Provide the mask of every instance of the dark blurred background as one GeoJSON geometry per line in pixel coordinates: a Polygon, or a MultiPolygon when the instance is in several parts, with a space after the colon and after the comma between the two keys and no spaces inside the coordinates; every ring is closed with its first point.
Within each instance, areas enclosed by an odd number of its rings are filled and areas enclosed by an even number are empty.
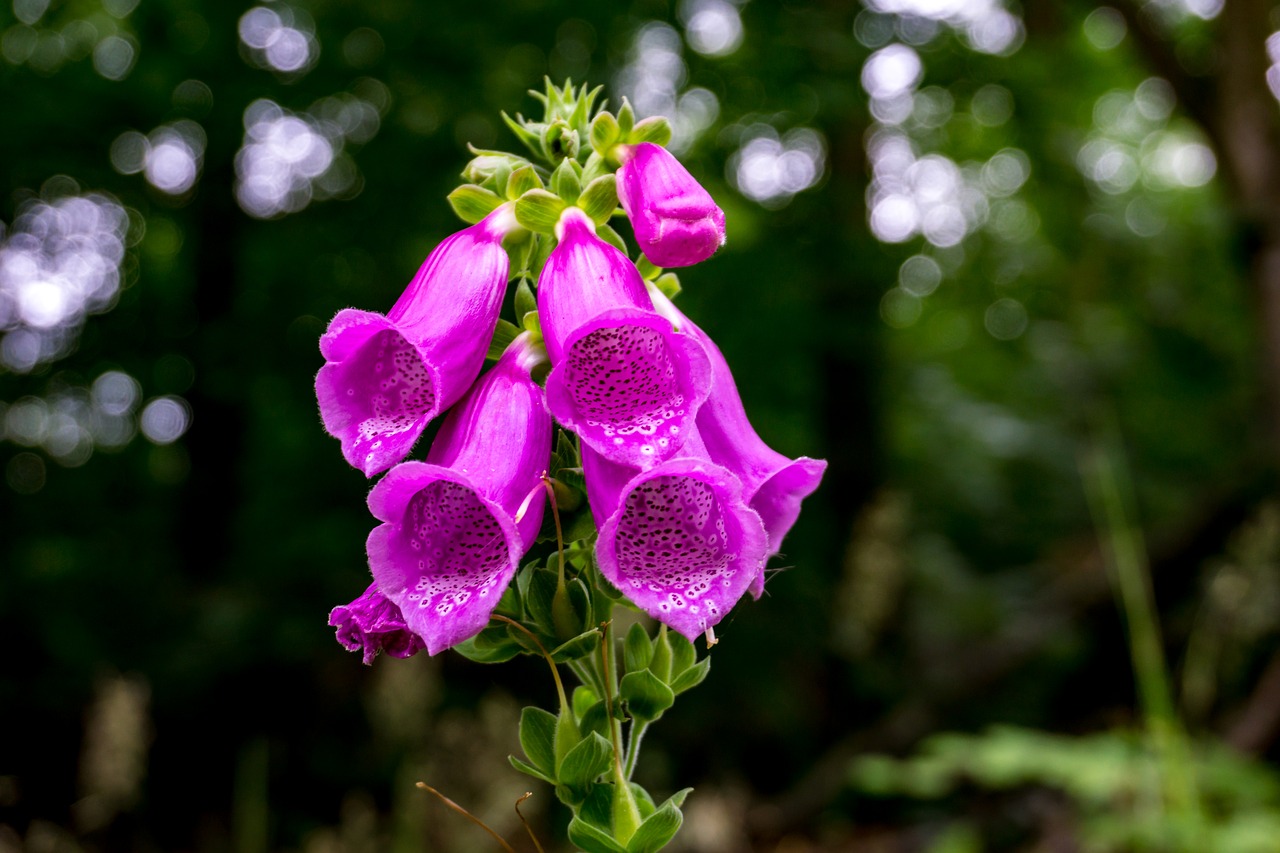
{"type": "MultiPolygon", "coordinates": [[[[543,77],[605,84],[609,102],[673,117],[675,150],[727,211],[728,244],[713,260],[682,272],[681,307],[721,344],[759,432],[780,451],[830,460],[760,602],[744,602],[720,628],[711,677],[650,730],[638,775],[658,796],[693,784],[677,849],[687,851],[1280,850],[1280,498],[1280,33],[1280,10],[1264,0],[1034,0],[954,0],[419,3],[403,0],[226,3],[209,0],[6,0],[0,18],[0,850],[465,851],[491,848],[483,834],[412,786],[425,779],[531,851],[511,807],[530,782],[509,767],[520,705],[553,697],[540,661],[485,667],[452,654],[363,664],[335,643],[326,615],[365,588],[366,484],[321,429],[312,390],[319,333],[343,306],[386,311],[432,246],[460,226],[444,199],[475,147],[517,148],[498,111],[535,113],[543,77]]],[[[524,807],[551,851],[568,818],[541,787],[524,807]]]]}

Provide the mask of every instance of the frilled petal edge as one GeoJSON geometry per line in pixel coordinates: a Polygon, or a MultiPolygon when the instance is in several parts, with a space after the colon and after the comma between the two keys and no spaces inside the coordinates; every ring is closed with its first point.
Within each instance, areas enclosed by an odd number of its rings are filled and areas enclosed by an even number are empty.
{"type": "Polygon", "coordinates": [[[335,607],[331,612],[328,624],[336,629],[336,640],[350,651],[361,651],[364,664],[370,665],[380,651],[397,658],[408,658],[425,647],[422,639],[409,630],[398,607],[379,592],[374,583],[359,597],[347,605],[335,607]]]}

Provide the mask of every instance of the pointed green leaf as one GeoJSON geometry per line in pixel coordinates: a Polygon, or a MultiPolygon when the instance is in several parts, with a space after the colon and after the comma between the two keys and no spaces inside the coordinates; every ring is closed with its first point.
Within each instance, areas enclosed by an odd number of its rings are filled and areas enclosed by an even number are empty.
{"type": "Polygon", "coordinates": [[[586,853],[627,853],[627,849],[613,840],[609,834],[576,817],[570,823],[568,829],[568,835],[570,842],[586,853]]]}
{"type": "Polygon", "coordinates": [[[590,131],[590,143],[593,149],[601,155],[605,156],[621,137],[617,120],[610,112],[602,111],[596,115],[591,124],[590,131]]]}
{"type": "Polygon", "coordinates": [[[582,188],[578,171],[573,167],[579,165],[574,161],[566,158],[551,175],[550,183],[551,191],[569,203],[576,202],[581,194],[582,188]]]}
{"type": "Polygon", "coordinates": [[[553,780],[555,779],[554,737],[557,720],[556,716],[542,709],[530,706],[522,709],[519,730],[519,739],[524,753],[534,767],[553,780]]]}
{"type": "Polygon", "coordinates": [[[648,258],[641,254],[634,262],[637,269],[643,279],[647,281],[653,281],[662,273],[662,268],[655,266],[648,258]]]}
{"type": "Polygon", "coordinates": [[[531,190],[544,188],[543,182],[532,165],[525,165],[511,172],[510,176],[506,184],[505,193],[508,199],[516,199],[531,190]]]}
{"type": "Polygon", "coordinates": [[[496,325],[486,356],[487,360],[496,361],[510,344],[521,332],[520,328],[507,321],[499,319],[496,325]]]}
{"type": "Polygon", "coordinates": [[[628,100],[624,97],[617,116],[617,121],[620,138],[628,138],[635,124],[635,113],[628,100]]]}
{"type": "Polygon", "coordinates": [[[477,663],[500,663],[508,661],[520,654],[522,650],[518,644],[513,642],[499,644],[483,647],[477,644],[476,638],[472,638],[454,645],[452,649],[465,658],[477,663]]]}
{"type": "Polygon", "coordinates": [[[538,156],[542,155],[540,135],[525,127],[524,118],[518,114],[516,119],[512,119],[507,113],[501,112],[502,119],[522,143],[534,154],[538,156]]]}
{"type": "Polygon", "coordinates": [[[514,301],[515,317],[522,318],[531,311],[537,310],[537,300],[532,288],[528,277],[522,277],[515,290],[514,301]]]}
{"type": "Polygon", "coordinates": [[[630,672],[619,683],[619,694],[625,700],[628,712],[637,719],[647,721],[655,720],[674,703],[674,694],[672,688],[666,685],[647,669],[630,672]]]}
{"type": "Polygon", "coordinates": [[[686,638],[676,632],[668,631],[668,637],[672,650],[672,664],[671,673],[673,679],[695,664],[696,652],[693,646],[686,638]]]}
{"type": "Polygon", "coordinates": [[[598,225],[607,221],[617,208],[618,200],[616,189],[616,176],[612,174],[607,174],[593,180],[582,192],[577,201],[578,206],[598,225]]]}
{"type": "Polygon", "coordinates": [[[575,714],[579,719],[594,705],[599,702],[599,698],[595,694],[590,688],[584,685],[577,686],[572,694],[571,703],[572,707],[575,714]]]}
{"type": "Polygon", "coordinates": [[[522,316],[522,325],[525,331],[529,331],[535,335],[541,340],[541,329],[538,311],[531,311],[522,316]]]}
{"type": "Polygon", "coordinates": [[[636,782],[630,782],[629,784],[635,801],[642,818],[643,819],[648,817],[656,811],[656,807],[652,797],[647,790],[636,782]]]}
{"type": "Polygon", "coordinates": [[[624,254],[628,256],[628,250],[625,241],[613,228],[606,224],[598,224],[596,231],[598,237],[624,254]]]}
{"type": "Polygon", "coordinates": [[[591,732],[578,743],[564,758],[559,767],[558,778],[561,784],[580,789],[594,780],[609,769],[613,756],[612,747],[609,741],[596,732],[591,732]]]}
{"type": "Polygon", "coordinates": [[[627,853],[656,853],[669,843],[681,827],[683,819],[682,812],[669,801],[643,821],[627,844],[627,853]]]}
{"type": "Polygon", "coordinates": [[[700,661],[675,677],[670,686],[674,694],[678,694],[686,691],[700,684],[706,677],[709,671],[710,663],[709,657],[700,661]]]}
{"type": "Polygon", "coordinates": [[[532,572],[524,598],[526,611],[530,620],[538,629],[540,633],[554,634],[552,608],[552,602],[558,582],[557,573],[544,567],[538,567],[532,572]]]}
{"type": "Polygon", "coordinates": [[[664,806],[668,803],[672,804],[677,808],[682,808],[687,797],[694,789],[691,787],[687,787],[676,792],[664,802],[664,806]]]}
{"type": "Polygon", "coordinates": [[[538,769],[514,756],[509,754],[508,759],[513,768],[527,775],[553,785],[556,784],[554,779],[549,777],[538,769]]]}
{"type": "Polygon", "coordinates": [[[456,215],[464,221],[470,224],[478,223],[495,210],[503,201],[496,193],[475,184],[465,184],[458,187],[449,194],[448,199],[456,215]]]}
{"type": "Polygon", "coordinates": [[[644,142],[650,142],[664,147],[671,140],[672,132],[670,122],[663,116],[654,116],[642,120],[636,124],[627,136],[627,144],[638,144],[644,142]]]}
{"type": "Polygon", "coordinates": [[[583,658],[594,653],[599,648],[600,640],[600,633],[598,629],[594,628],[573,638],[550,652],[553,660],[557,663],[562,663],[583,658]]]}
{"type": "Polygon", "coordinates": [[[602,783],[594,786],[578,808],[577,817],[612,837],[612,819],[613,785],[608,783],[602,783]]]}
{"type": "Polygon", "coordinates": [[[568,205],[562,198],[546,190],[533,189],[522,195],[515,203],[515,215],[518,223],[526,229],[542,234],[553,234],[561,213],[568,205]]]}
{"type": "Polygon", "coordinates": [[[624,660],[627,673],[636,672],[647,668],[653,657],[653,645],[648,633],[640,623],[634,623],[626,635],[624,642],[624,660]]]}
{"type": "Polygon", "coordinates": [[[674,299],[682,290],[677,274],[673,273],[666,273],[659,276],[654,282],[659,291],[669,299],[674,299]]]}

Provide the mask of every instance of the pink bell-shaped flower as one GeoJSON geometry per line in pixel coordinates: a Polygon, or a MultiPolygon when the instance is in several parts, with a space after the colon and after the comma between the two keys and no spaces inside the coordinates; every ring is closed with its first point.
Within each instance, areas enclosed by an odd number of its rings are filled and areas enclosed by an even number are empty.
{"type": "Polygon", "coordinates": [[[376,584],[371,584],[362,595],[348,605],[333,608],[328,624],[336,629],[336,639],[349,651],[362,651],[364,663],[369,666],[380,651],[397,658],[408,658],[425,647],[421,638],[408,629],[400,609],[377,590],[376,584]]]}
{"type": "Polygon", "coordinates": [[[639,272],[628,258],[596,236],[591,220],[578,208],[568,208],[557,226],[559,242],[549,257],[538,280],[539,319],[553,369],[546,381],[547,404],[557,421],[578,434],[584,443],[615,463],[640,468],[651,466],[676,453],[711,387],[710,365],[702,346],[694,337],[674,331],[670,322],[655,312],[639,272]]]}
{"type": "Polygon", "coordinates": [[[374,516],[383,522],[367,539],[368,562],[379,591],[399,609],[408,628],[423,639],[431,656],[481,632],[516,570],[519,560],[534,542],[545,508],[541,497],[532,501],[519,521],[514,520],[523,501],[532,493],[549,464],[553,426],[541,389],[530,377],[530,369],[542,359],[526,333],[514,341],[500,359],[446,416],[424,462],[409,461],[396,466],[373,487],[367,503],[374,516]]]}
{"type": "Polygon", "coordinates": [[[709,459],[696,429],[690,432],[677,456],[643,471],[615,464],[584,446],[583,461],[589,502],[599,531],[595,556],[602,574],[638,607],[692,641],[720,621],[762,573],[769,541],[759,515],[744,502],[741,483],[733,473],[709,459]]]}
{"type": "Polygon", "coordinates": [[[633,146],[622,146],[619,150],[623,164],[617,173],[617,193],[621,205],[631,221],[637,241],[646,258],[658,267],[680,267],[696,264],[712,256],[725,241],[725,216],[709,194],[671,153],[659,145],[646,142],[633,146]]]}
{"type": "Polygon", "coordinates": [[[316,377],[316,392],[325,429],[340,440],[344,458],[370,477],[403,459],[431,420],[453,405],[473,383],[482,366],[506,288],[509,261],[501,240],[516,224],[510,205],[503,205],[478,224],[451,235],[431,253],[388,315],[355,309],[344,309],[335,316],[319,343],[326,362],[316,377]]]}
{"type": "MultiPolygon", "coordinates": [[[[742,483],[744,499],[762,518],[768,537],[768,557],[779,553],[781,542],[799,517],[802,501],[818,488],[827,465],[826,461],[803,457],[791,459],[769,447],[751,426],[729,367],[722,353],[708,335],[691,321],[664,295],[654,287],[650,287],[650,294],[658,311],[669,318],[677,328],[699,340],[708,354],[713,371],[713,391],[697,415],[696,426],[711,460],[733,472],[742,483]]],[[[762,573],[752,584],[751,591],[757,599],[763,593],[764,577],[762,573]]]]}

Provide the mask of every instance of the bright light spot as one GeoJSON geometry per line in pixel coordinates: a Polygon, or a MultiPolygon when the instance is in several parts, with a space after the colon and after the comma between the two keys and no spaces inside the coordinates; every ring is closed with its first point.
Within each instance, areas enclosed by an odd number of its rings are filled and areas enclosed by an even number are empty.
{"type": "Polygon", "coordinates": [[[904,242],[919,231],[920,223],[919,213],[913,200],[908,196],[894,194],[885,196],[876,201],[870,213],[870,226],[875,236],[883,242],[892,243],[904,242]]]}
{"type": "Polygon", "coordinates": [[[5,417],[5,430],[8,438],[18,444],[30,447],[38,445],[42,442],[48,429],[49,417],[48,407],[44,400],[34,397],[23,397],[8,408],[5,417]]]}
{"type": "Polygon", "coordinates": [[[1127,25],[1122,15],[1113,8],[1104,6],[1096,9],[1087,16],[1083,24],[1084,36],[1096,50],[1110,50],[1118,46],[1127,35],[1127,25]]]}
{"type": "Polygon", "coordinates": [[[163,445],[173,443],[185,433],[190,424],[190,413],[186,402],[178,397],[167,396],[153,399],[146,404],[141,413],[140,426],[144,436],[154,443],[163,445]]]}
{"type": "Polygon", "coordinates": [[[1176,102],[1172,86],[1162,78],[1152,77],[1140,84],[1135,92],[1134,103],[1138,110],[1144,117],[1153,122],[1164,122],[1170,117],[1176,102]]]}
{"type": "Polygon", "coordinates": [[[22,24],[31,25],[37,23],[47,10],[50,0],[13,0],[13,9],[14,15],[22,24]]]}
{"type": "Polygon", "coordinates": [[[880,312],[882,320],[891,327],[897,329],[904,329],[910,327],[918,321],[922,313],[922,304],[919,298],[900,288],[895,287],[884,294],[880,303],[880,312]]]}
{"type": "Polygon", "coordinates": [[[916,125],[926,128],[942,127],[951,118],[954,108],[954,99],[948,90],[937,86],[931,86],[917,92],[912,100],[911,118],[916,125]]]}
{"type": "Polygon", "coordinates": [[[1139,196],[1130,201],[1125,210],[1125,223],[1135,235],[1146,238],[1154,237],[1164,230],[1166,223],[1164,215],[1146,198],[1139,196]]]}
{"type": "Polygon", "coordinates": [[[1025,307],[1017,300],[1005,297],[997,300],[988,307],[984,315],[984,325],[989,334],[998,340],[1007,341],[1016,339],[1024,333],[1028,324],[1028,317],[1025,307]]]}
{"type": "Polygon", "coordinates": [[[979,89],[973,96],[970,109],[975,121],[984,126],[995,127],[1002,125],[1011,118],[1013,111],[1013,101],[1011,93],[1004,87],[994,84],[988,84],[979,89]]]}
{"type": "Polygon", "coordinates": [[[899,270],[899,285],[904,291],[918,297],[926,297],[935,291],[941,282],[942,272],[937,262],[932,258],[922,255],[914,255],[904,261],[899,270]]]}
{"type": "Polygon", "coordinates": [[[857,15],[854,25],[854,33],[857,40],[864,46],[872,49],[884,46],[892,39],[894,32],[893,17],[886,15],[878,14],[868,10],[864,10],[857,15]]]}
{"type": "Polygon", "coordinates": [[[319,48],[310,21],[300,12],[287,6],[278,5],[273,8],[261,6],[250,9],[241,16],[238,26],[241,41],[247,49],[251,61],[258,66],[289,74],[303,72],[309,69],[318,58],[319,48]]]}
{"type": "Polygon", "coordinates": [[[1013,194],[1025,183],[1030,173],[1030,163],[1026,154],[1018,149],[1006,148],[994,155],[982,168],[982,185],[988,195],[996,197],[1005,197],[1013,194]]]}
{"type": "Polygon", "coordinates": [[[864,64],[861,77],[863,87],[873,99],[888,99],[906,93],[914,89],[922,77],[923,66],[918,54],[912,48],[899,44],[892,44],[871,55],[864,64]]]}
{"type": "Polygon", "coordinates": [[[899,16],[899,33],[907,41],[914,44],[923,44],[932,38],[937,31],[936,22],[945,24],[963,35],[973,49],[990,54],[1007,54],[1017,50],[1023,40],[1024,34],[1021,20],[1006,10],[998,0],[864,0],[865,5],[872,11],[899,16]]]}
{"type": "Polygon", "coordinates": [[[978,176],[972,167],[961,168],[947,157],[935,154],[917,158],[910,139],[900,131],[885,128],[874,133],[868,141],[867,151],[874,175],[868,193],[871,229],[878,239],[892,243],[903,242],[920,233],[932,244],[939,247],[957,246],[973,229],[985,222],[989,212],[988,196],[978,187],[978,176]]]}
{"type": "Polygon", "coordinates": [[[93,52],[93,64],[95,71],[105,78],[116,81],[123,80],[130,72],[136,59],[137,50],[133,43],[125,37],[110,34],[96,45],[93,52]]]}
{"type": "Polygon", "coordinates": [[[815,184],[822,175],[825,167],[825,146],[821,137],[813,130],[806,128],[792,129],[780,139],[772,126],[755,125],[747,130],[745,143],[730,157],[727,165],[728,177],[743,195],[767,207],[776,208],[787,204],[793,196],[815,184]]]}
{"type": "Polygon", "coordinates": [[[140,172],[145,168],[149,144],[146,136],[136,131],[126,131],[113,141],[109,150],[109,154],[112,164],[120,173],[128,175],[140,172]]]}
{"type": "MultiPolygon", "coordinates": [[[[113,200],[98,193],[29,201],[20,207],[7,237],[0,241],[0,366],[22,373],[61,356],[72,347],[85,316],[110,309],[120,287],[120,269],[129,222],[126,211],[113,200]]],[[[75,192],[75,184],[64,177],[61,185],[75,192]]]]}
{"type": "Polygon", "coordinates": [[[142,390],[134,378],[120,371],[107,371],[100,375],[92,384],[90,394],[94,406],[106,415],[116,416],[130,414],[136,406],[142,390]]]}
{"type": "Polygon", "coordinates": [[[736,6],[725,0],[685,0],[681,3],[680,16],[685,25],[685,34],[691,49],[703,55],[713,57],[727,56],[735,51],[741,44],[743,37],[743,28],[740,15],[736,6]]]}

